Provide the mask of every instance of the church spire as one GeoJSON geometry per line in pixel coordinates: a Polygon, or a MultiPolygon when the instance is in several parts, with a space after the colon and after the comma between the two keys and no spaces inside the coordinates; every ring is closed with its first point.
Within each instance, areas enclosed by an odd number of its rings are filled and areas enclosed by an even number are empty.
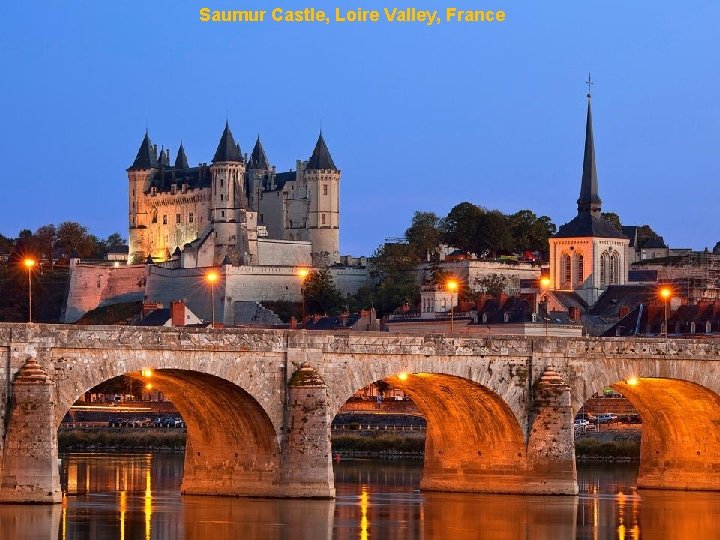
{"type": "MultiPolygon", "coordinates": [[[[587,109],[586,129],[582,179],[581,183],[580,196],[578,200],[578,212],[590,212],[591,214],[599,216],[601,208],[601,200],[598,194],[598,181],[596,167],[596,161],[592,121],[591,101],[592,97],[590,90],[587,95],[588,102],[587,109]]],[[[588,85],[592,84],[591,79],[588,79],[588,85]]]]}
{"type": "Polygon", "coordinates": [[[307,170],[338,170],[333,161],[324,139],[321,131],[312,155],[307,165],[307,170]]]}
{"type": "Polygon", "coordinates": [[[132,165],[128,170],[138,170],[156,168],[158,167],[157,156],[156,158],[155,150],[150,140],[148,130],[146,129],[145,135],[132,165]]]}
{"type": "Polygon", "coordinates": [[[189,169],[189,165],[187,157],[185,153],[183,145],[181,141],[178,151],[175,162],[175,169],[189,169]]]}
{"type": "Polygon", "coordinates": [[[267,157],[258,134],[258,136],[249,161],[248,169],[261,170],[269,170],[269,165],[267,157]]]}
{"type": "Polygon", "coordinates": [[[242,156],[239,147],[236,143],[230,130],[228,121],[226,119],[226,124],[215,154],[212,161],[213,163],[222,162],[242,162],[242,156]]]}

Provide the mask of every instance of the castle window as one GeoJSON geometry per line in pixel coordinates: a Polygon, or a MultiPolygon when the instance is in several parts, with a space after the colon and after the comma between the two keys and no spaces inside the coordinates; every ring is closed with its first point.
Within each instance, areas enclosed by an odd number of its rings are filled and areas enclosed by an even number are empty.
{"type": "Polygon", "coordinates": [[[194,214],[191,212],[190,211],[188,219],[189,223],[193,223],[194,221],[194,214]]]}
{"type": "Polygon", "coordinates": [[[180,224],[181,222],[181,214],[177,213],[179,214],[176,214],[176,224],[180,224]]]}
{"type": "Polygon", "coordinates": [[[220,196],[220,201],[223,201],[224,199],[224,197],[222,193],[220,196]]]}
{"type": "Polygon", "coordinates": [[[167,215],[163,215],[163,219],[162,221],[163,225],[167,225],[168,221],[167,219],[167,215]]]}
{"type": "Polygon", "coordinates": [[[221,211],[221,217],[225,218],[223,217],[225,217],[225,212],[223,211],[221,211]]]}
{"type": "Polygon", "coordinates": [[[134,197],[136,193],[135,194],[135,189],[133,189],[132,192],[133,197],[134,197]]]}
{"type": "Polygon", "coordinates": [[[712,326],[711,321],[706,321],[705,328],[705,332],[708,333],[708,334],[712,332],[712,326]]]}
{"type": "Polygon", "coordinates": [[[152,220],[150,221],[154,224],[156,224],[158,219],[157,215],[157,211],[153,211],[152,220]]]}
{"type": "Polygon", "coordinates": [[[326,216],[327,215],[323,214],[321,216],[321,224],[325,225],[326,223],[326,216]]]}
{"type": "Polygon", "coordinates": [[[220,187],[223,187],[224,183],[224,179],[222,178],[220,178],[220,187]]]}
{"type": "Polygon", "coordinates": [[[323,195],[328,195],[328,188],[327,184],[324,184],[323,187],[323,195]]]}

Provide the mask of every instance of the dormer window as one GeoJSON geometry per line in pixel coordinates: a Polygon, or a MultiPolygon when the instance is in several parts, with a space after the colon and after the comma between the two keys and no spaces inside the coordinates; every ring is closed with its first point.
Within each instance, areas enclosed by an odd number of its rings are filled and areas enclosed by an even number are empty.
{"type": "Polygon", "coordinates": [[[156,196],[157,194],[157,188],[154,186],[150,188],[150,192],[151,196],[156,196]]]}
{"type": "Polygon", "coordinates": [[[176,194],[177,188],[178,187],[174,184],[172,184],[171,187],[171,194],[176,194]]]}

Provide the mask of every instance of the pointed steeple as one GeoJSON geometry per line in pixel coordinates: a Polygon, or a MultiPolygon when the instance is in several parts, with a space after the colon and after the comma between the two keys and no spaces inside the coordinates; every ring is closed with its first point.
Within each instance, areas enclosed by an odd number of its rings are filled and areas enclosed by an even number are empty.
{"type": "Polygon", "coordinates": [[[309,170],[338,170],[335,165],[325,142],[321,131],[312,155],[306,167],[309,170]]]}
{"type": "Polygon", "coordinates": [[[154,148],[150,140],[148,131],[146,130],[145,135],[132,165],[128,170],[137,170],[157,168],[158,164],[154,148]]]}
{"type": "Polygon", "coordinates": [[[270,169],[267,157],[258,135],[257,139],[252,152],[249,162],[248,169],[262,170],[266,170],[270,169]]]}
{"type": "Polygon", "coordinates": [[[228,120],[226,124],[215,154],[212,161],[213,163],[222,162],[242,162],[242,156],[239,147],[235,142],[232,134],[230,130],[228,120]]]}
{"type": "Polygon", "coordinates": [[[161,150],[159,158],[159,164],[162,166],[169,167],[170,163],[169,162],[169,158],[168,153],[163,147],[161,150]]]}
{"type": "Polygon", "coordinates": [[[181,142],[175,162],[175,169],[190,169],[187,157],[182,142],[181,142]]]}
{"type": "Polygon", "coordinates": [[[588,96],[585,143],[583,166],[583,172],[581,184],[580,196],[578,200],[578,212],[590,212],[591,214],[599,216],[601,208],[601,200],[598,194],[598,181],[597,174],[592,121],[591,100],[591,93],[588,93],[588,96]]]}

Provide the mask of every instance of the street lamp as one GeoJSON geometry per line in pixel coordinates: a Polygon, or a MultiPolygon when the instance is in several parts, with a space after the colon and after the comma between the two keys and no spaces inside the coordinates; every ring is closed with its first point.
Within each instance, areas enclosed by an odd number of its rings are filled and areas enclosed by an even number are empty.
{"type": "Polygon", "coordinates": [[[660,289],[660,295],[664,301],[664,332],[666,339],[668,336],[668,301],[672,294],[672,290],[668,287],[664,287],[660,289]]]}
{"type": "Polygon", "coordinates": [[[446,286],[451,293],[450,301],[451,305],[451,334],[454,333],[454,307],[453,294],[458,288],[458,284],[457,280],[452,279],[447,281],[446,286]]]}
{"type": "Polygon", "coordinates": [[[27,257],[23,261],[23,265],[27,268],[28,274],[28,305],[29,309],[28,314],[28,322],[32,322],[32,287],[31,274],[32,270],[36,264],[35,259],[27,257]]]}
{"type": "Polygon", "coordinates": [[[546,311],[543,317],[545,325],[545,336],[549,335],[548,334],[548,326],[549,314],[548,307],[549,299],[548,290],[550,286],[551,282],[550,278],[546,276],[541,278],[540,283],[543,293],[541,297],[541,301],[544,305],[546,311]]]}
{"type": "Polygon", "coordinates": [[[301,296],[301,323],[304,329],[305,328],[304,324],[305,316],[305,300],[304,289],[305,281],[310,272],[307,268],[299,268],[296,273],[301,279],[301,284],[300,288],[301,296]]]}
{"type": "Polygon", "coordinates": [[[215,271],[211,271],[206,274],[205,278],[210,285],[211,291],[211,297],[212,319],[212,328],[216,327],[215,326],[215,311],[214,288],[215,284],[219,278],[219,274],[215,271]]]}

